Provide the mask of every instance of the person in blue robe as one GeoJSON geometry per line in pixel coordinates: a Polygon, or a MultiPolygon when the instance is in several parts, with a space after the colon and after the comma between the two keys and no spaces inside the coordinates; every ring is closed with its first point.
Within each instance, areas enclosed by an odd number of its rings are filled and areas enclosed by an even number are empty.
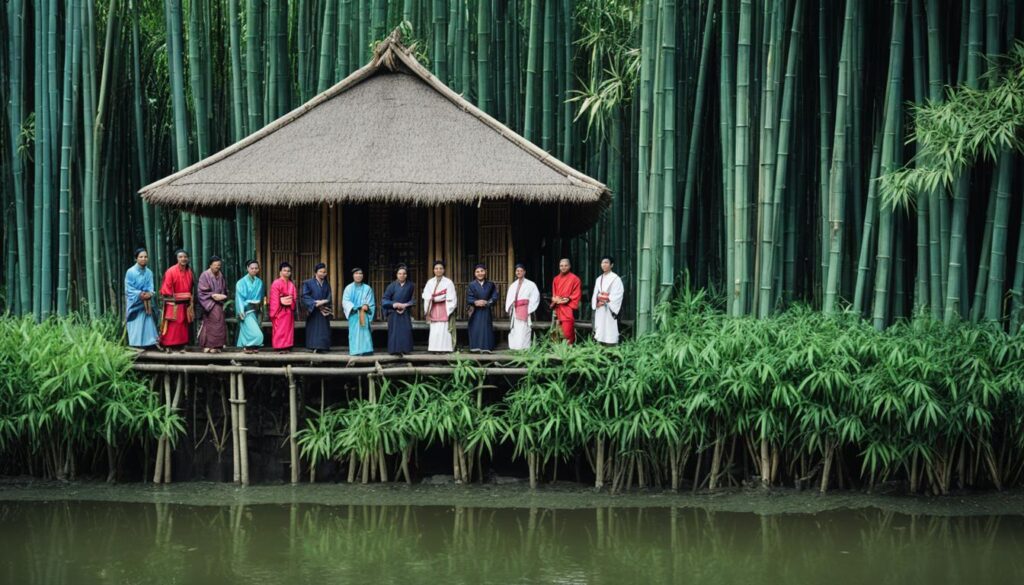
{"type": "Polygon", "coordinates": [[[258,277],[260,268],[259,263],[253,259],[246,263],[247,274],[240,279],[236,284],[235,310],[238,316],[239,327],[236,345],[246,353],[254,353],[264,344],[264,336],[260,325],[261,311],[265,294],[263,281],[258,277]]]}
{"type": "Polygon", "coordinates": [[[415,306],[415,284],[408,280],[408,270],[406,265],[400,264],[396,271],[396,280],[389,284],[382,297],[382,309],[388,324],[388,353],[399,355],[413,352],[413,343],[411,309],[415,306]]]}
{"type": "Polygon", "coordinates": [[[371,325],[375,312],[376,301],[371,287],[363,282],[364,274],[361,268],[354,268],[352,272],[353,276],[353,282],[347,285],[343,293],[343,314],[348,319],[349,341],[349,353],[354,356],[365,355],[371,355],[373,351],[371,325]]]}
{"type": "Polygon", "coordinates": [[[327,269],[325,263],[317,263],[314,268],[315,273],[314,277],[302,283],[300,298],[303,307],[307,312],[305,332],[305,346],[317,353],[328,351],[331,346],[330,322],[333,315],[331,306],[332,302],[332,293],[330,285],[327,279],[327,269]]]}
{"type": "Polygon", "coordinates": [[[487,279],[487,270],[485,264],[476,264],[474,271],[475,280],[468,285],[467,297],[470,313],[468,324],[469,346],[471,351],[492,352],[495,346],[491,306],[499,300],[498,289],[493,282],[487,279]]]}
{"type": "Polygon", "coordinates": [[[153,311],[154,306],[153,299],[156,295],[153,273],[147,266],[148,262],[148,252],[143,248],[138,248],[135,252],[136,263],[126,271],[125,279],[126,315],[126,325],[128,344],[133,347],[146,348],[158,345],[159,338],[153,311]]]}

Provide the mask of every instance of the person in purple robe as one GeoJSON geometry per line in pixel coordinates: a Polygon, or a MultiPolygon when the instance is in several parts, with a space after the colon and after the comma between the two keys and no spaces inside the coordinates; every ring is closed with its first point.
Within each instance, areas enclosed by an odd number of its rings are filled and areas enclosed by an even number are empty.
{"type": "Polygon", "coordinates": [[[224,302],[229,298],[226,281],[221,271],[222,261],[218,256],[212,256],[208,269],[201,274],[198,284],[198,296],[203,315],[198,338],[199,344],[205,353],[219,353],[226,344],[227,333],[226,328],[226,317],[224,309],[224,302]]]}

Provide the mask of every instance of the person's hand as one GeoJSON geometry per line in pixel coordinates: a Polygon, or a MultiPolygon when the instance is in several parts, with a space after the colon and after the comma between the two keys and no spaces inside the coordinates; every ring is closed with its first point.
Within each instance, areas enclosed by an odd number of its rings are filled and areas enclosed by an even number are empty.
{"type": "Polygon", "coordinates": [[[147,300],[151,299],[152,295],[152,293],[148,292],[143,292],[139,295],[143,300],[147,300]]]}
{"type": "Polygon", "coordinates": [[[238,320],[241,321],[245,319],[245,317],[242,313],[238,313],[237,316],[238,320]]]}
{"type": "Polygon", "coordinates": [[[362,310],[365,311],[369,311],[369,307],[367,304],[363,304],[362,306],[362,310]]]}
{"type": "Polygon", "coordinates": [[[392,305],[394,309],[398,310],[402,310],[406,308],[406,305],[403,303],[397,303],[397,302],[392,305]]]}
{"type": "Polygon", "coordinates": [[[213,294],[212,296],[213,300],[218,301],[216,302],[221,302],[227,299],[227,296],[223,294],[213,294]]]}
{"type": "Polygon", "coordinates": [[[292,297],[290,296],[284,296],[280,297],[280,303],[285,306],[291,306],[292,302],[292,297]]]}

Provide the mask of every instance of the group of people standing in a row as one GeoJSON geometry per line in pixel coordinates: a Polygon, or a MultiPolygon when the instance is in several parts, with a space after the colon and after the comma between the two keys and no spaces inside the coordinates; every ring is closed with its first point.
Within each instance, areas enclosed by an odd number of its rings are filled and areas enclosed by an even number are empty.
{"type": "MultiPolygon", "coordinates": [[[[214,256],[195,284],[187,251],[176,250],[176,263],[166,270],[159,292],[154,289],[153,273],[148,267],[148,252],[141,248],[135,251],[135,263],[125,274],[127,334],[130,346],[183,351],[190,339],[190,324],[196,320],[196,298],[202,311],[197,342],[204,352],[220,352],[227,344],[226,303],[230,297],[220,257],[214,256]],[[159,331],[155,321],[154,302],[158,295],[163,303],[159,331]]],[[[325,264],[316,264],[313,277],[301,283],[301,290],[292,280],[293,267],[286,261],[278,265],[279,272],[266,295],[258,261],[246,262],[246,274],[236,284],[233,308],[239,323],[236,345],[247,353],[254,353],[265,344],[260,321],[265,304],[272,327],[271,346],[278,351],[289,351],[294,345],[295,319],[299,305],[306,311],[305,346],[315,351],[328,351],[331,346],[330,323],[334,316],[332,309],[333,299],[325,264]]],[[[450,352],[455,350],[455,313],[459,302],[455,285],[445,274],[445,262],[434,261],[433,274],[419,294],[429,331],[428,352],[450,352]]],[[[395,355],[413,352],[411,308],[415,306],[416,285],[408,279],[408,267],[402,263],[382,296],[381,306],[388,330],[387,352],[395,355]]],[[[353,268],[352,281],[343,289],[342,317],[348,321],[349,352],[352,356],[373,354],[371,327],[377,307],[375,295],[361,268],[353,268]]],[[[499,301],[498,287],[487,278],[487,266],[478,263],[474,268],[474,279],[467,287],[469,350],[487,352],[496,348],[491,307],[499,301]]],[[[618,318],[624,294],[623,282],[613,271],[612,257],[601,259],[601,274],[595,281],[592,298],[594,338],[599,342],[612,345],[619,341],[618,318]]],[[[536,283],[527,278],[524,264],[515,264],[515,279],[508,286],[504,307],[510,318],[509,349],[526,349],[532,344],[532,317],[542,301],[536,283]]],[[[581,280],[572,272],[569,259],[559,261],[559,273],[553,278],[550,308],[564,338],[570,344],[575,342],[575,314],[582,296],[581,280]]]]}

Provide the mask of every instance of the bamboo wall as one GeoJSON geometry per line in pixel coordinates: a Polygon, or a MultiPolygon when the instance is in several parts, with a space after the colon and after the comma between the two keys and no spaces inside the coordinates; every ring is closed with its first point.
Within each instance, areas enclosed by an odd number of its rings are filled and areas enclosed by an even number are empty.
{"type": "MultiPolygon", "coordinates": [[[[343,228],[343,206],[322,205],[318,208],[282,208],[255,212],[257,260],[261,263],[263,277],[268,284],[278,277],[278,264],[286,260],[294,266],[293,278],[297,286],[312,276],[314,266],[320,261],[328,265],[328,279],[334,292],[334,312],[340,315],[342,291],[351,279],[344,261],[345,243],[363,237],[367,243],[367,259],[357,261],[366,273],[366,281],[373,287],[378,303],[378,319],[382,318],[380,302],[387,285],[393,280],[395,266],[400,263],[408,264],[410,279],[417,284],[417,302],[419,290],[431,276],[434,259],[443,259],[447,265],[446,274],[456,285],[460,299],[456,315],[458,319],[467,319],[466,289],[473,276],[473,265],[482,261],[489,267],[489,277],[497,283],[501,296],[513,277],[514,251],[512,242],[510,205],[506,202],[483,202],[477,207],[455,206],[420,208],[371,204],[366,210],[368,221],[347,233],[343,228]]],[[[494,318],[503,318],[503,298],[493,309],[494,318]]],[[[418,301],[413,317],[422,318],[418,301]]]]}

